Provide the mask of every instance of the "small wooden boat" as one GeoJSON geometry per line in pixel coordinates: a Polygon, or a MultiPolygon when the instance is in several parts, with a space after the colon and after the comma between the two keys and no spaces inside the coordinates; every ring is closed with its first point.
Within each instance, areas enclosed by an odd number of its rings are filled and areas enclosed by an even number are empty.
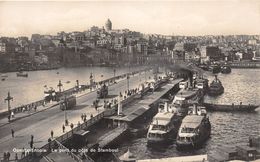
{"type": "Polygon", "coordinates": [[[218,111],[231,112],[235,111],[244,112],[242,111],[246,112],[250,112],[254,111],[258,106],[259,108],[259,105],[251,105],[253,104],[243,105],[242,104],[236,105],[232,104],[230,105],[218,104],[204,103],[204,105],[208,111],[218,111]]]}
{"type": "Polygon", "coordinates": [[[222,66],[221,69],[221,73],[226,74],[232,73],[231,72],[231,67],[228,65],[226,64],[222,66]]]}
{"type": "Polygon", "coordinates": [[[1,74],[1,78],[7,78],[9,76],[6,74],[1,74]]]}
{"type": "Polygon", "coordinates": [[[17,77],[28,77],[28,73],[21,71],[16,73],[17,75],[17,77]]]}
{"type": "Polygon", "coordinates": [[[4,81],[5,81],[8,76],[7,74],[1,74],[1,80],[4,81]]]}

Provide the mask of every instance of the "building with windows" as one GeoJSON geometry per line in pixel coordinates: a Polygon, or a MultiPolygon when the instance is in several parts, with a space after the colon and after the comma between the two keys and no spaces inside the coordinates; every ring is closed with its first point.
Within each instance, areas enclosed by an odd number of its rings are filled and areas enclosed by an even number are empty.
{"type": "Polygon", "coordinates": [[[6,44],[4,42],[0,42],[0,53],[5,53],[6,51],[6,44]]]}

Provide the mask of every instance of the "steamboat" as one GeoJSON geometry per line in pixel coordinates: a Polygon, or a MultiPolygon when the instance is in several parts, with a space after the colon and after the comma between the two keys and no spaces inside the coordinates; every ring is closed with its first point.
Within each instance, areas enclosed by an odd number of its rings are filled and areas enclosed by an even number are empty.
{"type": "Polygon", "coordinates": [[[221,68],[221,73],[226,74],[227,74],[231,73],[231,69],[230,64],[229,66],[226,62],[221,68]]]}
{"type": "Polygon", "coordinates": [[[217,75],[215,75],[215,78],[211,83],[208,90],[208,94],[211,96],[215,96],[220,95],[224,92],[224,88],[221,82],[217,77],[217,75]]]}
{"type": "Polygon", "coordinates": [[[177,149],[191,149],[199,147],[210,137],[211,130],[211,126],[208,116],[207,118],[207,113],[205,107],[194,104],[193,108],[191,105],[188,115],[182,120],[182,123],[178,132],[178,133],[176,141],[177,149]]]}
{"type": "Polygon", "coordinates": [[[180,82],[179,86],[181,89],[175,96],[171,104],[170,103],[170,108],[174,108],[177,109],[177,114],[180,116],[184,117],[188,112],[188,108],[189,106],[194,104],[195,103],[199,103],[203,101],[203,95],[204,97],[203,90],[198,88],[193,88],[192,86],[188,87],[188,82],[180,82]]]}
{"type": "Polygon", "coordinates": [[[181,117],[177,116],[177,114],[174,109],[169,109],[167,102],[165,102],[163,106],[163,104],[159,104],[159,107],[158,112],[154,117],[151,124],[150,124],[147,135],[148,144],[155,143],[159,143],[166,142],[172,139],[172,137],[176,136],[178,129],[181,123],[181,117]]]}

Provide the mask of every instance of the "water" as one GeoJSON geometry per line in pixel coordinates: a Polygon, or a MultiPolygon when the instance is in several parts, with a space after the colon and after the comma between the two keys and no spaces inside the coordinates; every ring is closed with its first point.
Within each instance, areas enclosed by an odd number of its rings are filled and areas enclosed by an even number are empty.
{"type": "MultiPolygon", "coordinates": [[[[202,148],[193,151],[185,152],[180,152],[176,150],[176,146],[174,142],[167,146],[156,146],[156,148],[152,148],[147,146],[147,141],[145,135],[140,138],[134,138],[123,143],[119,145],[119,152],[115,155],[120,156],[127,151],[128,148],[139,159],[164,158],[169,157],[189,155],[194,155],[205,154],[214,150],[219,146],[228,145],[234,145],[248,143],[248,139],[249,135],[260,135],[260,108],[258,108],[255,113],[236,113],[216,112],[208,113],[212,126],[211,137],[205,144],[202,148]]],[[[225,104],[231,104],[232,102],[238,104],[242,102],[246,104],[260,104],[260,69],[232,69],[232,74],[219,74],[218,78],[221,80],[225,88],[225,93],[218,97],[205,97],[206,102],[220,103],[225,104]]],[[[210,82],[214,79],[213,75],[208,73],[208,78],[210,82]]]]}
{"type": "MultiPolygon", "coordinates": [[[[32,71],[28,72],[28,78],[22,77],[17,77],[15,72],[11,73],[6,73],[8,76],[5,81],[0,81],[0,112],[7,110],[7,103],[4,102],[4,100],[7,96],[8,91],[10,91],[11,95],[14,99],[11,103],[11,107],[15,107],[18,106],[39,100],[44,98],[45,85],[48,87],[52,87],[58,91],[58,87],[57,86],[60,79],[63,85],[62,89],[66,89],[74,87],[76,84],[76,80],[79,80],[79,84],[88,84],[89,82],[90,73],[93,73],[95,81],[103,80],[114,76],[114,68],[100,67],[78,67],[76,68],[63,68],[56,70],[36,71],[32,71]]],[[[134,71],[139,69],[142,67],[133,67],[129,68],[116,68],[116,75],[124,74],[130,71],[134,71]]]]}

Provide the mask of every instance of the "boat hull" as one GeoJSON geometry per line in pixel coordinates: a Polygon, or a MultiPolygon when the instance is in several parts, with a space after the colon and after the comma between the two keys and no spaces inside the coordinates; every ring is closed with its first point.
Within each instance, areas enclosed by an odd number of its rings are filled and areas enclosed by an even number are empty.
{"type": "Polygon", "coordinates": [[[17,73],[17,77],[28,77],[28,74],[21,74],[17,73]]]}
{"type": "Polygon", "coordinates": [[[198,148],[202,147],[203,144],[207,141],[210,136],[211,132],[211,128],[210,124],[205,132],[204,130],[204,133],[200,135],[200,137],[196,140],[192,142],[190,141],[181,141],[177,139],[176,141],[176,145],[178,150],[189,150],[198,148]]]}
{"type": "Polygon", "coordinates": [[[229,67],[230,68],[225,68],[221,69],[221,73],[226,74],[232,73],[231,72],[231,68],[229,67]]]}
{"type": "Polygon", "coordinates": [[[258,106],[259,108],[259,105],[220,105],[216,104],[204,103],[204,105],[208,111],[216,111],[231,112],[237,111],[240,112],[250,112],[254,111],[258,106]]]}
{"type": "Polygon", "coordinates": [[[175,138],[176,138],[178,129],[176,128],[172,130],[164,135],[165,136],[161,138],[147,137],[147,142],[148,146],[150,144],[165,144],[171,141],[175,138]]]}
{"type": "Polygon", "coordinates": [[[222,88],[218,90],[213,90],[209,88],[208,91],[208,95],[212,96],[216,96],[220,95],[224,93],[224,88],[222,88]]]}

